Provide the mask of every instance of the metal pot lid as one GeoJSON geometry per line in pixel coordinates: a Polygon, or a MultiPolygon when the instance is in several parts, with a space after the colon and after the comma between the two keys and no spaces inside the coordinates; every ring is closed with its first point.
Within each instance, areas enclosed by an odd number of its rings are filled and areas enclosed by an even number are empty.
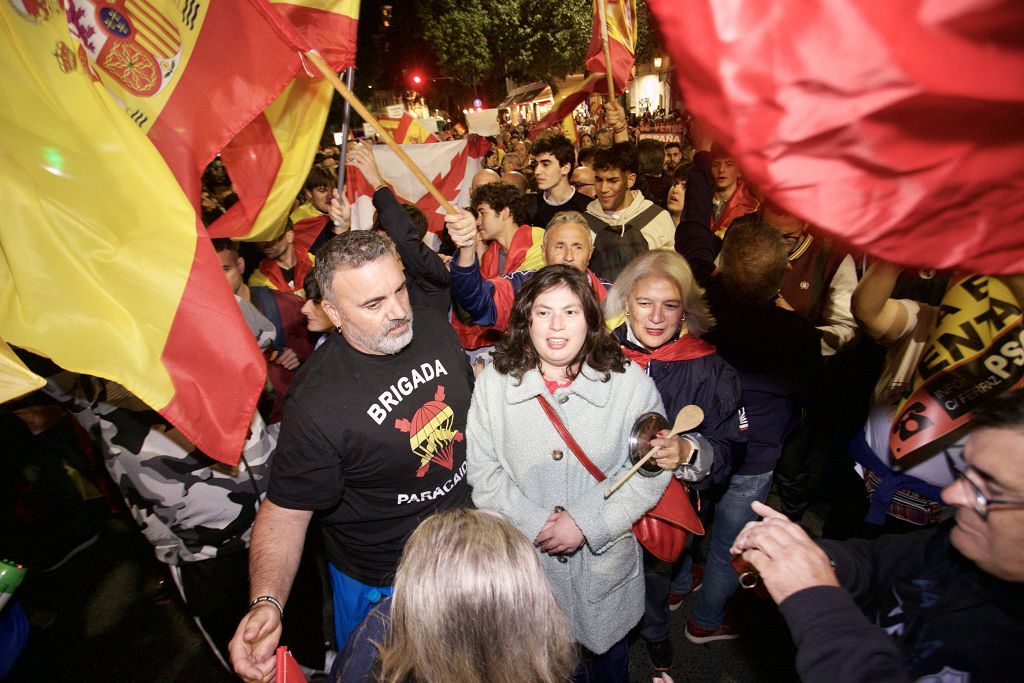
{"type": "MultiPolygon", "coordinates": [[[[656,437],[657,433],[670,428],[666,418],[657,412],[648,412],[637,418],[630,433],[629,446],[629,457],[631,463],[635,463],[645,456],[651,448],[650,441],[656,437]]],[[[663,471],[654,461],[650,460],[640,467],[639,473],[646,476],[653,476],[663,471]]]]}

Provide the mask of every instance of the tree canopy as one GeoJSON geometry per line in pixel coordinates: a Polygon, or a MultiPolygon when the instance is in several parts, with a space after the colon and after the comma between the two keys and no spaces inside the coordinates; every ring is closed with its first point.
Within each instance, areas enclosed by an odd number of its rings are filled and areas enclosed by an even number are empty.
{"type": "MultiPolygon", "coordinates": [[[[555,89],[554,80],[583,70],[584,57],[591,37],[592,5],[590,0],[452,0],[419,0],[417,7],[424,38],[434,52],[445,75],[474,83],[496,83],[508,77],[520,82],[545,81],[555,89]]],[[[645,0],[638,0],[638,59],[645,59],[653,48],[649,14],[645,0]]]]}

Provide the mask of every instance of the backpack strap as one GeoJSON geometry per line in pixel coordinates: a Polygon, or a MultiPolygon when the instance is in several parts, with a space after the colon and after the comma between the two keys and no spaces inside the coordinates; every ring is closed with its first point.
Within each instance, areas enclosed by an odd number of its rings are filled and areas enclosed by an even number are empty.
{"type": "Polygon", "coordinates": [[[627,224],[627,228],[641,230],[657,217],[664,209],[653,203],[652,205],[629,221],[627,224]]]}

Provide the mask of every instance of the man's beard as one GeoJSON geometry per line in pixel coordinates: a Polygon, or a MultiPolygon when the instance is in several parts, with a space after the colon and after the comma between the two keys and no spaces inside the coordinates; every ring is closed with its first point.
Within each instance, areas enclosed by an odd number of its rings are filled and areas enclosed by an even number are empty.
{"type": "Polygon", "coordinates": [[[346,327],[342,321],[343,334],[358,346],[376,353],[387,355],[395,355],[411,343],[413,336],[413,314],[411,309],[407,317],[395,320],[389,320],[377,334],[364,336],[356,332],[353,325],[346,327]],[[389,335],[389,332],[405,324],[409,324],[407,330],[398,336],[389,335]]]}

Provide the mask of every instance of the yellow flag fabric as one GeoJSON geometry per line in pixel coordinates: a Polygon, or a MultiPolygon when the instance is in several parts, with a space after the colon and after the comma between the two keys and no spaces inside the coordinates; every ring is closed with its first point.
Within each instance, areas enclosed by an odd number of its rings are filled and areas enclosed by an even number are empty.
{"type": "Polygon", "coordinates": [[[0,92],[0,115],[5,133],[0,138],[4,183],[0,183],[0,199],[7,215],[0,225],[0,281],[11,283],[0,294],[0,333],[9,342],[48,356],[67,370],[103,375],[129,387],[150,406],[165,406],[175,391],[160,356],[192,263],[196,244],[195,214],[158,152],[112,97],[77,64],[68,29],[61,14],[33,24],[7,4],[0,15],[3,32],[0,61],[5,83],[0,92]],[[61,62],[53,56],[54,45],[71,53],[71,62],[61,62]]]}
{"type": "MultiPolygon", "coordinates": [[[[308,76],[316,70],[307,65],[305,76],[301,72],[276,98],[265,111],[250,122],[221,153],[238,196],[238,202],[224,215],[207,227],[212,237],[228,237],[248,241],[262,241],[274,238],[282,232],[294,199],[302,188],[319,145],[333,94],[333,87],[324,78],[308,76]]],[[[316,49],[333,68],[339,71],[354,64],[359,7],[359,0],[292,0],[281,2],[271,0],[271,6],[308,45],[316,49]]]]}
{"type": "MultiPolygon", "coordinates": [[[[6,213],[0,231],[0,334],[7,342],[48,357],[67,370],[100,376],[116,381],[173,422],[194,443],[211,456],[230,462],[237,461],[266,368],[205,236],[201,240],[196,213],[157,145],[96,75],[75,12],[28,14],[19,3],[0,5],[0,68],[5,76],[0,92],[0,174],[0,199],[6,213]],[[234,378],[230,387],[221,380],[226,375],[234,378]]],[[[126,82],[136,77],[131,63],[118,62],[126,82]]],[[[108,16],[114,32],[123,27],[112,14],[108,16]]],[[[83,4],[71,0],[71,11],[83,4]]],[[[143,38],[155,44],[156,35],[143,38]]]]}
{"type": "Polygon", "coordinates": [[[12,400],[40,388],[45,385],[45,380],[34,373],[26,367],[5,342],[0,339],[0,403],[12,400]]]}
{"type": "MultiPolygon", "coordinates": [[[[275,179],[262,205],[254,203],[259,209],[249,231],[238,235],[236,239],[247,241],[263,241],[272,239],[283,231],[285,220],[309,173],[312,161],[318,148],[334,90],[330,83],[323,79],[297,79],[290,84],[265,112],[266,129],[272,137],[277,150],[284,152],[274,156],[280,159],[275,179]]],[[[226,152],[229,171],[236,143],[232,142],[232,152],[226,152]]]]}

